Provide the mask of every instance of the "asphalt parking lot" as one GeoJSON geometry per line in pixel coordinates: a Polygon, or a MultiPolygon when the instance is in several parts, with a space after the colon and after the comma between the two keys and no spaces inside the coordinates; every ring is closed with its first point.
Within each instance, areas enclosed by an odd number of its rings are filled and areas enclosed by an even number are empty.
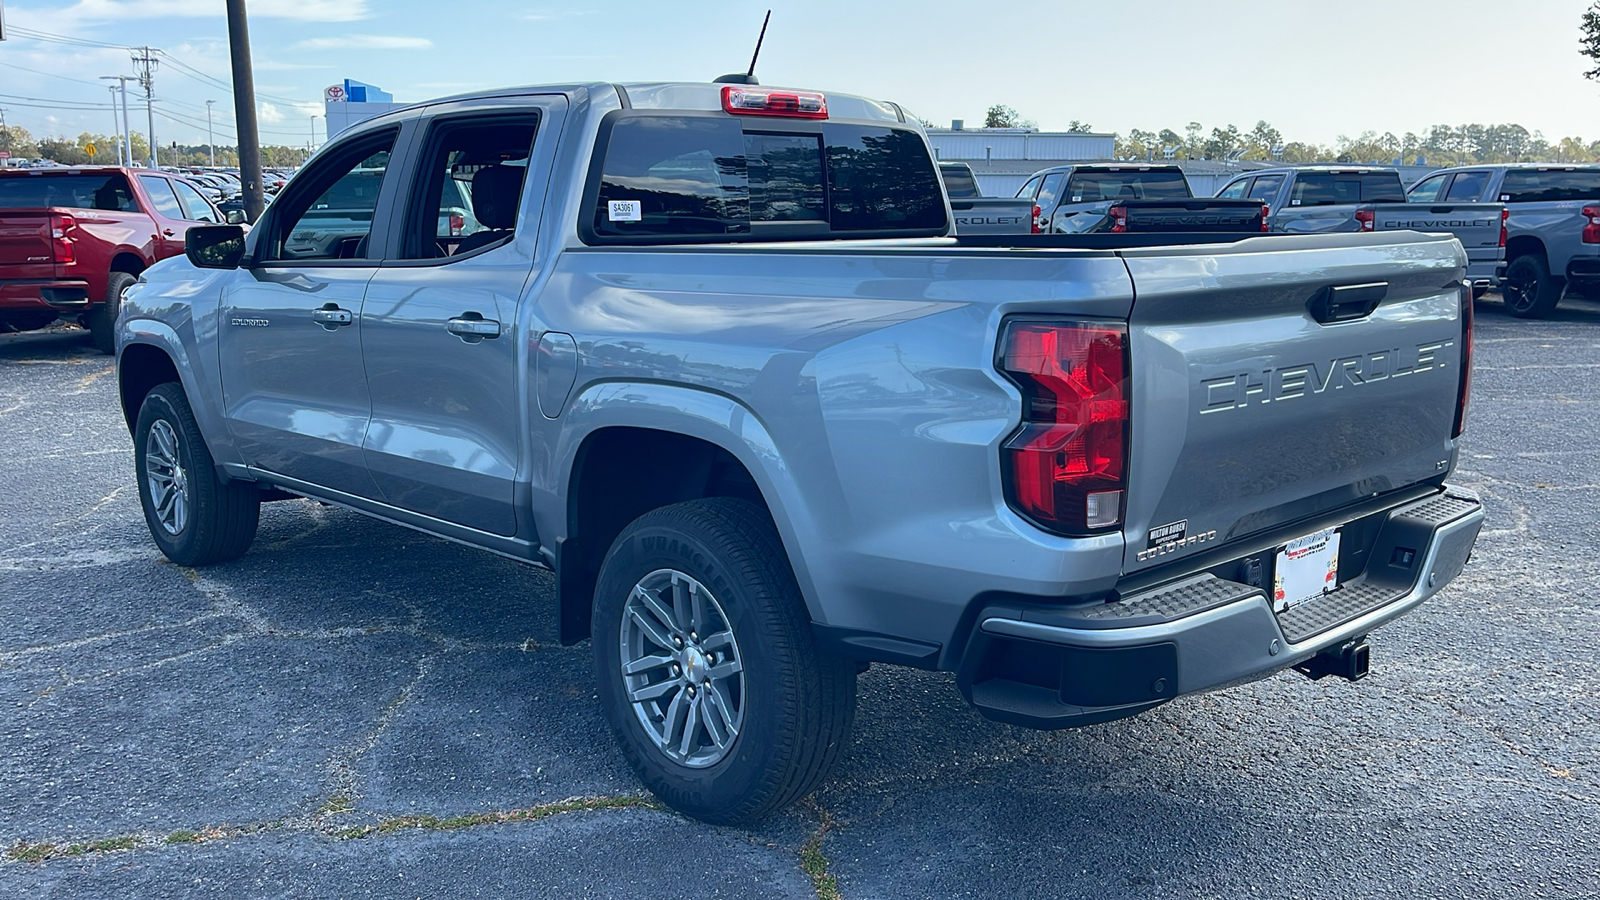
{"type": "Polygon", "coordinates": [[[1359,685],[1287,675],[1166,706],[1131,721],[1047,734],[989,723],[963,705],[949,676],[877,667],[862,676],[855,742],[815,798],[750,831],[708,827],[655,806],[627,770],[594,708],[588,644],[566,649],[530,640],[547,631],[553,585],[547,573],[304,500],[268,504],[253,552],[236,562],[196,572],[163,561],[141,520],[111,363],[75,328],[0,337],[0,897],[932,897],[1600,897],[1600,633],[1592,599],[1600,581],[1600,302],[1568,301],[1549,322],[1511,320],[1492,296],[1480,304],[1474,400],[1458,481],[1484,493],[1491,516],[1466,573],[1436,600],[1373,636],[1373,676],[1359,685]]]}

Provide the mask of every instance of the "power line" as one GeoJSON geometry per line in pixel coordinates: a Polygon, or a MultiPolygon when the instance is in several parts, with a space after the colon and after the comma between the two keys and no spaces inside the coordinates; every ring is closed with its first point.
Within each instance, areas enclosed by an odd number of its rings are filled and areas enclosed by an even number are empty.
{"type": "Polygon", "coordinates": [[[49,72],[29,68],[10,63],[0,62],[0,66],[16,69],[34,74],[46,76],[98,87],[99,85],[94,82],[49,72]]]}
{"type": "Polygon", "coordinates": [[[111,49],[131,50],[135,48],[124,45],[79,38],[13,25],[8,28],[10,34],[50,43],[68,44],[111,49]]]}

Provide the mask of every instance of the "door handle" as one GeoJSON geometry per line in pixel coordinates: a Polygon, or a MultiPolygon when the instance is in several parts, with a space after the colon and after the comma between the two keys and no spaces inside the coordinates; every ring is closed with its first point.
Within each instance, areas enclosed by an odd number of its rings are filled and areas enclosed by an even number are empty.
{"type": "Polygon", "coordinates": [[[477,312],[467,312],[446,321],[446,330],[458,336],[466,343],[477,343],[487,339],[499,338],[502,328],[498,321],[485,319],[477,312]]]}
{"type": "Polygon", "coordinates": [[[311,317],[314,322],[320,324],[325,330],[334,331],[339,327],[353,324],[354,316],[351,311],[339,308],[335,303],[330,302],[318,309],[312,310],[311,317]]]}
{"type": "Polygon", "coordinates": [[[175,237],[175,232],[170,229],[164,229],[163,234],[167,237],[175,237]]]}
{"type": "Polygon", "coordinates": [[[1314,320],[1324,325],[1361,319],[1371,315],[1386,296],[1388,286],[1385,281],[1365,284],[1326,287],[1314,293],[1309,303],[1309,309],[1314,320]]]}

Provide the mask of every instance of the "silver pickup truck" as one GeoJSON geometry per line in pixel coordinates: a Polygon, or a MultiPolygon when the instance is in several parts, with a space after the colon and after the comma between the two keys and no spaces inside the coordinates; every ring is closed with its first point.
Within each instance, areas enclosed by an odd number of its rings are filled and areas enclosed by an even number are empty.
{"type": "Polygon", "coordinates": [[[1217,194],[1219,198],[1257,199],[1270,205],[1269,230],[1276,233],[1300,234],[1346,232],[1380,232],[1401,230],[1451,234],[1460,240],[1468,256],[1467,276],[1479,295],[1488,289],[1506,253],[1505,208],[1497,203],[1463,202],[1409,202],[1397,170],[1388,168],[1330,166],[1308,166],[1257,170],[1234,179],[1217,194]]]}
{"type": "Polygon", "coordinates": [[[1035,201],[1033,233],[1070,234],[1156,232],[1175,233],[1258,233],[1266,231],[1263,205],[1235,199],[1195,198],[1183,172],[1178,166],[1129,163],[1098,163],[1053,167],[1036,172],[1018,192],[1017,197],[1035,201]]]}
{"type": "Polygon", "coordinates": [[[966,234],[1005,234],[1028,233],[1033,229],[1036,210],[1031,200],[983,196],[970,166],[959,162],[939,162],[939,170],[951,207],[953,219],[953,233],[966,234]]]}
{"type": "Polygon", "coordinates": [[[1600,165],[1513,164],[1449,169],[1425,177],[1410,189],[1409,198],[1416,203],[1491,201],[1503,203],[1507,211],[1505,260],[1497,274],[1508,312],[1517,317],[1545,317],[1554,311],[1565,288],[1592,294],[1600,287],[1600,165]]]}
{"type": "Polygon", "coordinates": [[[950,211],[926,137],[897,105],[840,94],[735,85],[677,83],[530,87],[444,99],[374,117],[327,142],[246,235],[235,225],[193,229],[185,255],[149,268],[121,305],[117,372],[144,516],[157,548],[178,565],[203,566],[247,553],[262,502],[305,496],[555,571],[561,641],[592,639],[597,694],[612,731],[641,781],[671,806],[713,822],[746,822],[806,795],[848,744],[859,668],[876,661],[952,672],[963,696],[991,719],[1046,729],[1102,722],[1292,667],[1314,677],[1367,675],[1369,634],[1442,590],[1466,564],[1484,516],[1477,498],[1449,484],[1468,403],[1472,314],[1459,241],[1414,233],[1204,238],[1127,234],[950,237],[950,211]],[[300,236],[322,196],[353,168],[383,169],[369,218],[345,217],[334,234],[300,236]],[[440,226],[446,179],[471,177],[472,227],[440,226]]]}

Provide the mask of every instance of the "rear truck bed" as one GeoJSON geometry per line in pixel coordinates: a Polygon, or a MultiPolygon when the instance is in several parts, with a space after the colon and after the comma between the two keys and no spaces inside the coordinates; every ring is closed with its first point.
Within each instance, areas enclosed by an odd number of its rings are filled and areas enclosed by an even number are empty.
{"type": "Polygon", "coordinates": [[[1498,267],[1505,258],[1508,208],[1501,203],[1422,203],[1375,203],[1365,215],[1358,210],[1357,219],[1377,232],[1405,230],[1453,235],[1460,241],[1467,255],[1466,277],[1476,288],[1485,289],[1491,285],[1498,267]]]}
{"type": "Polygon", "coordinates": [[[1087,596],[992,596],[978,608],[957,677],[964,694],[990,718],[1036,727],[1066,727],[1128,716],[1180,696],[1257,678],[1293,665],[1309,675],[1365,676],[1368,632],[1426,600],[1462,571],[1484,518],[1476,496],[1444,483],[1454,464],[1468,386],[1471,296],[1460,246],[1442,235],[1264,236],[1222,244],[1119,249],[1136,297],[1126,321],[1087,322],[1096,335],[1082,354],[1068,340],[1017,354],[1014,336],[1003,330],[997,364],[1031,400],[1012,447],[1010,503],[1044,528],[1087,538],[1115,527],[1124,548],[1115,590],[1087,596]],[[1037,424],[1054,408],[1081,425],[1037,424]],[[1095,516],[1116,516],[1115,526],[1095,530],[1095,516]]]}
{"type": "Polygon", "coordinates": [[[73,237],[77,227],[71,210],[39,208],[35,209],[0,209],[0,324],[14,321],[15,327],[36,327],[64,312],[81,311],[89,306],[90,286],[86,279],[75,271],[73,237]]]}

